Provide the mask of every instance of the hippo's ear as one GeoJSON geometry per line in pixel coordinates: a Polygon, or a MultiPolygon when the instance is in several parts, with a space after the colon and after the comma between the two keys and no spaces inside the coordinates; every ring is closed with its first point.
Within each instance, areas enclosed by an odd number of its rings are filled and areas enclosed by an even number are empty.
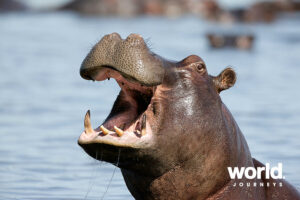
{"type": "Polygon", "coordinates": [[[235,71],[231,68],[227,68],[223,70],[217,77],[213,77],[213,81],[215,85],[216,89],[218,92],[219,94],[222,91],[227,89],[231,87],[235,84],[236,80],[236,75],[235,71]]]}

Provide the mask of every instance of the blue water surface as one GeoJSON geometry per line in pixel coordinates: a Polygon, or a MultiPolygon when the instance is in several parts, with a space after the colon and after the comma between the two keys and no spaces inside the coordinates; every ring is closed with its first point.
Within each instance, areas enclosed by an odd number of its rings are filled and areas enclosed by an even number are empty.
{"type": "Polygon", "coordinates": [[[273,165],[283,162],[283,172],[287,180],[300,187],[300,96],[299,92],[300,78],[300,21],[298,17],[283,17],[273,24],[231,25],[222,26],[205,22],[193,17],[185,17],[174,19],[168,19],[157,17],[147,17],[127,19],[82,17],[68,13],[24,13],[22,14],[0,14],[0,175],[0,199],[85,199],[101,199],[104,194],[104,199],[133,199],[126,187],[119,169],[117,169],[110,184],[114,169],[112,165],[96,161],[88,156],[77,144],[77,139],[83,129],[83,116],[89,108],[92,112],[92,124],[99,125],[107,115],[119,91],[118,87],[114,80],[106,81],[100,83],[83,80],[79,75],[80,64],[93,45],[106,33],[119,32],[123,38],[132,33],[140,33],[147,41],[153,51],[169,59],[180,60],[191,54],[197,54],[205,60],[210,74],[216,75],[227,66],[232,66],[238,74],[238,80],[235,86],[221,95],[224,102],[232,112],[247,140],[253,156],[264,163],[269,162],[273,165]],[[210,49],[205,38],[207,31],[240,31],[253,33],[256,37],[254,48],[250,51],[240,51],[232,49],[216,50],[210,49]]]}

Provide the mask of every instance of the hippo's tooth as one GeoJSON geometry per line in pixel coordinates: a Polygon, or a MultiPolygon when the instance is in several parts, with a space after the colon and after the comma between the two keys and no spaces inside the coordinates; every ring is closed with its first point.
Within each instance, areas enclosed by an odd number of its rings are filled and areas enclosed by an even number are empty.
{"type": "Polygon", "coordinates": [[[85,133],[88,134],[92,133],[93,131],[90,120],[90,110],[88,110],[85,116],[84,123],[85,133]]]}
{"type": "Polygon", "coordinates": [[[102,125],[101,124],[100,128],[103,134],[106,135],[110,132],[108,129],[107,129],[102,125]]]}
{"type": "Polygon", "coordinates": [[[114,127],[114,128],[118,136],[121,137],[124,133],[124,131],[115,126],[114,127]]]}
{"type": "Polygon", "coordinates": [[[146,114],[143,114],[142,118],[141,129],[141,134],[142,136],[146,135],[146,114]]]}

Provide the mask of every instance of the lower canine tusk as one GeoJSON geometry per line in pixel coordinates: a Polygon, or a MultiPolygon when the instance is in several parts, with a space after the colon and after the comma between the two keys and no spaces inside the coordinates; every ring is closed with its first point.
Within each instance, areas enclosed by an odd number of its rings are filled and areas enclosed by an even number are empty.
{"type": "Polygon", "coordinates": [[[93,133],[93,131],[90,120],[90,110],[88,110],[85,116],[84,123],[85,133],[88,134],[93,133]]]}
{"type": "Polygon", "coordinates": [[[124,133],[124,131],[115,126],[114,127],[114,128],[118,136],[121,137],[124,133]]]}
{"type": "Polygon", "coordinates": [[[145,113],[142,117],[141,130],[141,134],[142,136],[146,135],[146,115],[145,113]]]}

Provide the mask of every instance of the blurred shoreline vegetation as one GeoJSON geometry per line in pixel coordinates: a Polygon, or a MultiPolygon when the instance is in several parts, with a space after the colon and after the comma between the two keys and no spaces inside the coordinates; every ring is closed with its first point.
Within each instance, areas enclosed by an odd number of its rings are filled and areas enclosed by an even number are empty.
{"type": "MultiPolygon", "coordinates": [[[[272,23],[283,14],[288,13],[300,13],[300,1],[294,0],[271,0],[251,1],[250,5],[237,6],[229,8],[223,5],[221,0],[55,0],[51,3],[44,3],[44,8],[36,8],[32,5],[37,5],[43,1],[36,0],[28,0],[24,1],[18,0],[0,0],[0,12],[20,11],[46,13],[47,12],[71,12],[79,14],[81,16],[106,17],[112,17],[131,18],[143,16],[155,16],[171,18],[176,18],[187,15],[194,16],[210,22],[221,24],[231,24],[268,23],[272,23]]],[[[255,35],[248,31],[244,32],[235,32],[231,30],[230,32],[219,31],[206,33],[206,39],[209,43],[211,48],[222,48],[226,47],[235,48],[242,50],[248,50],[252,49],[255,39],[255,35]]],[[[232,1],[232,5],[238,2],[232,1]]]]}
{"type": "Polygon", "coordinates": [[[71,11],[81,15],[96,16],[108,16],[131,17],[137,17],[142,15],[159,16],[165,16],[171,18],[176,18],[185,15],[194,15],[210,21],[225,23],[229,23],[240,22],[244,23],[255,22],[265,22],[269,23],[274,21],[281,13],[294,13],[300,11],[300,2],[296,0],[275,0],[251,1],[250,5],[239,6],[232,8],[228,8],[223,5],[221,0],[140,0],[55,0],[46,7],[38,9],[33,7],[33,2],[39,2],[36,0],[29,0],[25,1],[15,0],[0,0],[0,13],[14,11],[37,11],[41,12],[54,11],[71,11]]]}

